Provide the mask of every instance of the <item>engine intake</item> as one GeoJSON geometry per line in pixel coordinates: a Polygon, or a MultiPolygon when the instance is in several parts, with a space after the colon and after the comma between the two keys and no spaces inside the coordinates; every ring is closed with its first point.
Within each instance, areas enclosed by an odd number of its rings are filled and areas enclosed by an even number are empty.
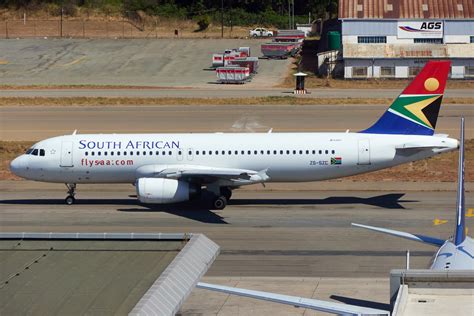
{"type": "Polygon", "coordinates": [[[138,200],[143,203],[161,204],[181,202],[188,200],[198,193],[198,188],[187,182],[173,179],[159,178],[140,178],[137,180],[136,187],[138,200]]]}

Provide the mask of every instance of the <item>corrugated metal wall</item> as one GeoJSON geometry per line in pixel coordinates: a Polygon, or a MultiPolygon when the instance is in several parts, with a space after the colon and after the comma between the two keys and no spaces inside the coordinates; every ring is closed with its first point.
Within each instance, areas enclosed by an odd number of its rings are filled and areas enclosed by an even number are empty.
{"type": "MultiPolygon", "coordinates": [[[[378,20],[374,21],[366,20],[344,20],[342,24],[342,35],[378,36],[397,36],[397,20],[378,20]]],[[[474,36],[474,20],[456,21],[449,20],[444,22],[444,35],[469,35],[474,36]]]]}

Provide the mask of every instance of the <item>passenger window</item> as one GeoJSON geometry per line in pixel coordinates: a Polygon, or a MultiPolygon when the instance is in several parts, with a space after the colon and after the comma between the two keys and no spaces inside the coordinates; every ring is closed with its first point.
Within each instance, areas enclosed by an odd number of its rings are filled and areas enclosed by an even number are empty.
{"type": "Polygon", "coordinates": [[[153,154],[153,152],[151,151],[149,151],[149,155],[152,156],[153,154]]]}
{"type": "Polygon", "coordinates": [[[303,154],[303,151],[301,150],[299,150],[299,154],[303,154]]]}
{"type": "Polygon", "coordinates": [[[249,149],[247,153],[249,154],[247,155],[251,155],[251,151],[249,149]]]}
{"type": "Polygon", "coordinates": [[[316,151],[314,150],[312,150],[312,154],[316,154],[316,151]]]}
{"type": "Polygon", "coordinates": [[[220,153],[216,150],[215,153],[217,155],[220,153]]]}
{"type": "Polygon", "coordinates": [[[275,151],[274,149],[273,154],[276,155],[277,153],[276,149],[275,151]]]}
{"type": "Polygon", "coordinates": [[[286,154],[290,154],[290,151],[288,150],[287,149],[286,154]]]}
{"type": "Polygon", "coordinates": [[[107,156],[107,152],[104,152],[104,156],[107,156]]]}
{"type": "Polygon", "coordinates": [[[146,155],[146,151],[143,151],[143,155],[146,155]]]}
{"type": "Polygon", "coordinates": [[[259,152],[263,155],[264,154],[264,150],[262,150],[259,152]]]}
{"type": "Polygon", "coordinates": [[[332,150],[332,154],[335,154],[335,150],[332,150]]]}
{"type": "Polygon", "coordinates": [[[91,155],[94,156],[95,154],[94,150],[93,152],[92,150],[91,155]]]}
{"type": "Polygon", "coordinates": [[[156,155],[158,156],[159,155],[159,151],[156,151],[156,155]]]}
{"type": "Polygon", "coordinates": [[[322,154],[322,150],[319,150],[319,154],[322,154]]]}
{"type": "Polygon", "coordinates": [[[223,149],[222,151],[222,155],[225,155],[225,151],[223,149]]]}
{"type": "Polygon", "coordinates": [[[241,154],[244,155],[245,153],[244,149],[243,151],[242,149],[241,154]]]}
{"type": "Polygon", "coordinates": [[[117,156],[120,156],[120,151],[118,151],[117,154],[117,156]]]}
{"type": "Polygon", "coordinates": [[[172,155],[172,151],[167,152],[170,154],[168,155],[172,155]]]}
{"type": "Polygon", "coordinates": [[[101,156],[101,152],[100,151],[96,154],[99,156],[101,156]]]}
{"type": "Polygon", "coordinates": [[[44,149],[40,149],[40,156],[45,156],[45,150],[44,149]]]}
{"type": "Polygon", "coordinates": [[[133,156],[133,151],[130,151],[130,156],[133,156]]]}
{"type": "Polygon", "coordinates": [[[325,150],[325,154],[328,154],[330,152],[327,150],[325,150]]]}
{"type": "Polygon", "coordinates": [[[229,149],[228,154],[231,155],[232,153],[231,149],[230,151],[229,149]]]}
{"type": "Polygon", "coordinates": [[[182,152],[180,151],[178,151],[178,155],[182,155],[182,152]]]}
{"type": "Polygon", "coordinates": [[[109,154],[112,156],[114,156],[114,152],[113,151],[109,154]]]}
{"type": "Polygon", "coordinates": [[[86,156],[88,156],[88,152],[86,150],[85,155],[86,156]]]}
{"type": "Polygon", "coordinates": [[[188,155],[192,155],[192,151],[188,151],[188,155]]]}
{"type": "Polygon", "coordinates": [[[254,154],[257,155],[258,153],[258,151],[256,150],[254,150],[254,154]]]}
{"type": "Polygon", "coordinates": [[[283,154],[283,150],[280,150],[280,154],[283,154]]]}
{"type": "Polygon", "coordinates": [[[234,153],[236,155],[238,155],[238,151],[236,149],[234,153]]]}
{"type": "Polygon", "coordinates": [[[199,151],[196,151],[196,155],[199,155],[199,151]]]}
{"type": "Polygon", "coordinates": [[[162,154],[163,156],[167,154],[166,153],[165,151],[162,151],[162,154]]]}
{"type": "Polygon", "coordinates": [[[267,150],[267,154],[270,155],[271,151],[269,150],[267,150]]]}
{"type": "Polygon", "coordinates": [[[293,154],[296,154],[296,150],[293,150],[293,154]]]}
{"type": "Polygon", "coordinates": [[[140,152],[138,151],[136,151],[136,155],[139,156],[140,154],[140,152]]]}
{"type": "Polygon", "coordinates": [[[212,155],[212,151],[210,149],[209,151],[209,155],[212,155]]]}
{"type": "Polygon", "coordinates": [[[306,154],[309,154],[309,150],[306,150],[306,154]]]}

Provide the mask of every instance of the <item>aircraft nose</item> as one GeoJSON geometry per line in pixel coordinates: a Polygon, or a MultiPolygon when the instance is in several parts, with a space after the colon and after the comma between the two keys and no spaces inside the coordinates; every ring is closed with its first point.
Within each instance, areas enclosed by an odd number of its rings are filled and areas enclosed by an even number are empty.
{"type": "Polygon", "coordinates": [[[28,157],[25,156],[25,154],[14,159],[10,164],[10,169],[14,174],[18,176],[23,177],[27,167],[28,167],[27,160],[28,157]]]}

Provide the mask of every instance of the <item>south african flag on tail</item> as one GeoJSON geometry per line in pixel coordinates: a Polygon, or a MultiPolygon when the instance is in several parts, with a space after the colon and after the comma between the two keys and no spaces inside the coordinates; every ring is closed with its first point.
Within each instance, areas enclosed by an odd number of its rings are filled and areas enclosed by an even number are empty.
{"type": "Polygon", "coordinates": [[[450,61],[429,61],[421,71],[389,108],[372,127],[360,132],[365,133],[388,134],[423,135],[433,135],[437,120],[448,75],[450,67],[450,61]]]}

